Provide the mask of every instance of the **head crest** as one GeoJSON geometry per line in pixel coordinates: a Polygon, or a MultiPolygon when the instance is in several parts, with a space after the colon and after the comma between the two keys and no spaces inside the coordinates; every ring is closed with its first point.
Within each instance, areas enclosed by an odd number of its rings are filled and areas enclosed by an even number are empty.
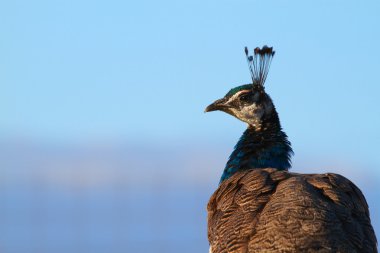
{"type": "Polygon", "coordinates": [[[253,56],[249,54],[248,49],[249,48],[245,47],[245,52],[252,80],[253,85],[256,85],[262,88],[264,88],[264,84],[269,70],[272,59],[275,53],[275,52],[272,47],[269,47],[265,45],[260,49],[259,47],[255,47],[253,56]]]}

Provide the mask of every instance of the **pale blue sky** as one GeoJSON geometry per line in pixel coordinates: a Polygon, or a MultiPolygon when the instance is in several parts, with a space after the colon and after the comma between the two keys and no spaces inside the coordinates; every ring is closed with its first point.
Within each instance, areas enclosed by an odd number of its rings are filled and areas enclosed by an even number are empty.
{"type": "Polygon", "coordinates": [[[120,139],[149,142],[207,139],[233,141],[240,135],[245,125],[221,113],[203,114],[206,105],[223,95],[232,87],[250,81],[243,53],[243,46],[255,47],[267,44],[274,47],[277,52],[267,80],[267,89],[277,106],[284,128],[297,148],[337,150],[343,148],[352,153],[359,152],[370,157],[377,155],[380,139],[380,108],[377,102],[379,87],[380,3],[376,1],[357,2],[353,1],[85,1],[5,1],[0,4],[0,85],[0,130],[2,136],[19,136],[37,139],[63,140],[120,139]]]}

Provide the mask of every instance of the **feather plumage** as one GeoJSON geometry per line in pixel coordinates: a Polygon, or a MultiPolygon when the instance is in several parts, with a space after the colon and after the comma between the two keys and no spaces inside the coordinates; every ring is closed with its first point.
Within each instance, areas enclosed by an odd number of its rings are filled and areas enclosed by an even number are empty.
{"type": "Polygon", "coordinates": [[[251,252],[358,252],[377,252],[376,239],[370,220],[368,206],[362,193],[353,183],[341,175],[333,174],[300,174],[269,168],[267,169],[255,169],[238,172],[223,182],[211,197],[207,207],[208,213],[208,236],[211,247],[212,253],[251,252]]]}
{"type": "Polygon", "coordinates": [[[293,152],[286,134],[282,130],[276,109],[270,97],[264,90],[264,84],[274,52],[272,48],[266,46],[254,49],[254,56],[249,56],[247,47],[245,51],[253,83],[232,88],[222,99],[217,100],[206,108],[205,112],[221,110],[247,123],[248,127],[238,142],[227,163],[222,175],[219,186],[208,202],[208,237],[210,244],[210,253],[290,252],[319,252],[370,253],[377,252],[377,243],[375,234],[370,221],[368,206],[362,192],[351,181],[340,175],[330,173],[326,174],[300,174],[287,172],[291,164],[290,159],[293,152]]]}

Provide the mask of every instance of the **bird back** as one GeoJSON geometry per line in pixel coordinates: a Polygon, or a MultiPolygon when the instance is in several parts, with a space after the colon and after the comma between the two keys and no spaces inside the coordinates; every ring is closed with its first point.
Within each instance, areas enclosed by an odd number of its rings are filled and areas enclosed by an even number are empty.
{"type": "Polygon", "coordinates": [[[368,206],[362,193],[353,183],[341,175],[333,174],[303,174],[291,173],[274,169],[255,169],[236,173],[228,179],[222,182],[210,199],[208,205],[208,235],[212,253],[251,252],[377,252],[376,238],[370,220],[368,206]]]}

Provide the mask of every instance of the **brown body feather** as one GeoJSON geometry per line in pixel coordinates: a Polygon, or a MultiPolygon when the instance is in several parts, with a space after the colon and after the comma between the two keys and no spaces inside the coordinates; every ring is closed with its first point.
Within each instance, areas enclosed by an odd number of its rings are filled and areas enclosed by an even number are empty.
{"type": "Polygon", "coordinates": [[[223,182],[211,197],[208,204],[208,236],[212,253],[230,253],[237,252],[241,253],[262,252],[340,252],[345,253],[356,252],[360,253],[377,252],[376,238],[370,220],[368,206],[362,193],[353,183],[341,175],[333,174],[303,174],[291,173],[274,169],[253,169],[253,170],[238,172],[223,182]]]}

